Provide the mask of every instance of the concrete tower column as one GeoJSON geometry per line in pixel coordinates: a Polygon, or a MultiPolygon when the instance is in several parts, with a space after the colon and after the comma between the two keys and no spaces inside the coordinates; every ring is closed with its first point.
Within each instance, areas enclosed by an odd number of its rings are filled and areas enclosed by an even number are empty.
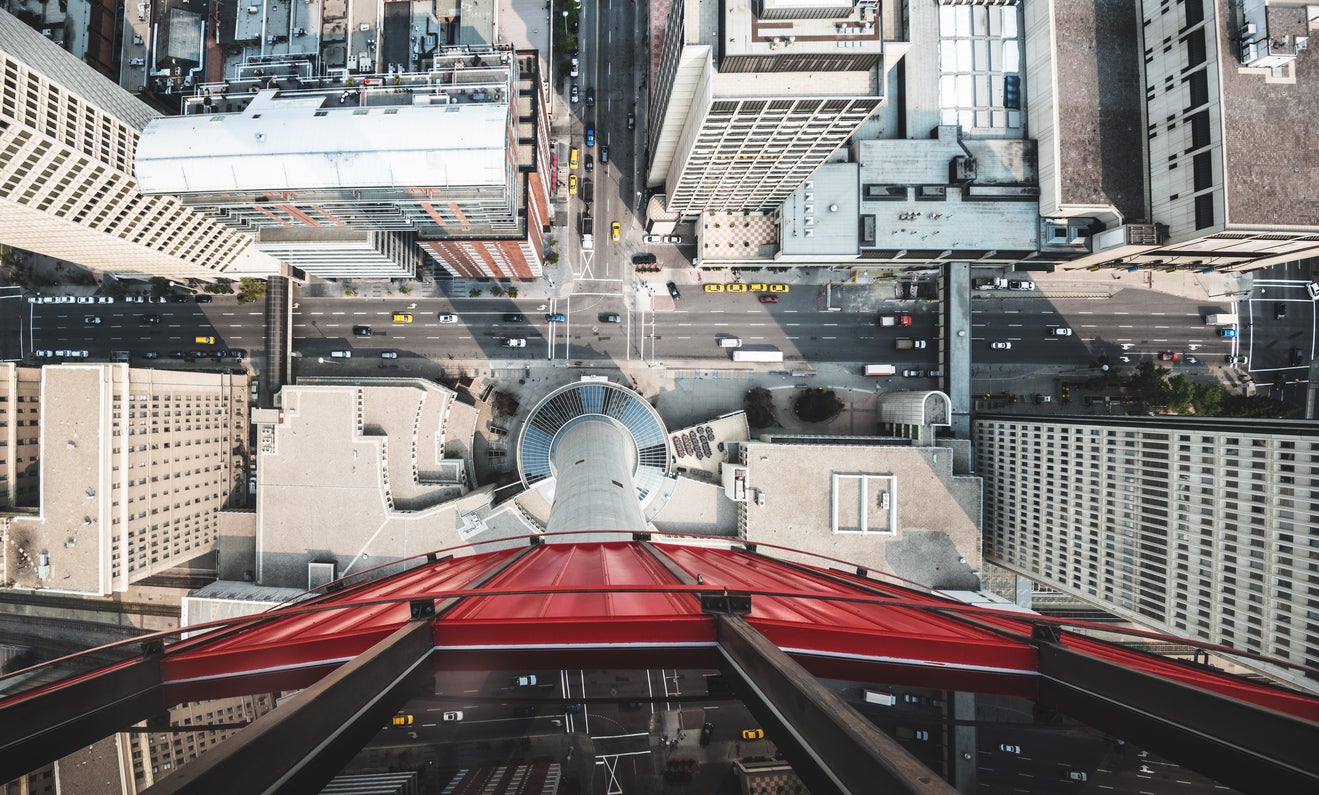
{"type": "MultiPolygon", "coordinates": [[[[614,530],[630,540],[630,533],[647,529],[633,478],[637,455],[636,446],[629,432],[606,418],[590,416],[579,419],[560,433],[553,454],[555,477],[554,497],[547,528],[550,533],[590,530],[614,530]]],[[[599,535],[578,539],[585,541],[607,541],[599,535]]],[[[568,537],[553,539],[558,542],[575,540],[568,537]]]]}

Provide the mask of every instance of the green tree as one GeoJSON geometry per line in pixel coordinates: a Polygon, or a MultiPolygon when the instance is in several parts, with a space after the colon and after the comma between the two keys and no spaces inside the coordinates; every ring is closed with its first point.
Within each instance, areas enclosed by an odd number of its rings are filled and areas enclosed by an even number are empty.
{"type": "Polygon", "coordinates": [[[1166,397],[1166,408],[1174,413],[1181,414],[1187,413],[1195,410],[1195,397],[1196,393],[1195,384],[1186,376],[1182,374],[1177,374],[1168,379],[1165,391],[1166,397]]]}
{"type": "Polygon", "coordinates": [[[239,282],[238,303],[249,303],[258,301],[265,298],[267,286],[266,281],[262,279],[249,277],[242,277],[239,282]]]}
{"type": "Polygon", "coordinates": [[[510,299],[517,299],[519,294],[519,288],[514,285],[508,287],[507,291],[507,297],[510,299]]]}
{"type": "Polygon", "coordinates": [[[1149,407],[1164,407],[1168,401],[1168,392],[1167,377],[1170,371],[1149,361],[1144,361],[1137,366],[1128,385],[1134,396],[1149,407]]]}
{"type": "Polygon", "coordinates": [[[411,294],[412,290],[406,285],[402,285],[399,289],[399,293],[403,295],[407,295],[411,294]]]}
{"type": "Polygon", "coordinates": [[[559,254],[555,251],[551,251],[546,254],[544,258],[546,263],[552,265],[556,264],[559,260],[559,254]]]}
{"type": "Polygon", "coordinates": [[[500,285],[496,284],[490,287],[490,293],[492,296],[499,297],[504,295],[504,289],[500,285]]]}
{"type": "Polygon", "coordinates": [[[483,294],[483,290],[479,287],[474,287],[469,290],[469,297],[474,298],[479,297],[483,294]]]}
{"type": "Polygon", "coordinates": [[[817,387],[803,392],[794,402],[794,414],[804,422],[824,422],[838,416],[844,406],[843,402],[839,399],[834,391],[817,387]]]}
{"type": "Polygon", "coordinates": [[[162,277],[153,277],[149,283],[152,297],[157,299],[165,296],[170,290],[170,282],[166,279],[162,277]]]}
{"type": "Polygon", "coordinates": [[[1227,416],[1247,418],[1269,418],[1273,419],[1287,417],[1297,413],[1298,409],[1284,402],[1262,395],[1249,396],[1239,395],[1227,395],[1223,401],[1223,409],[1222,416],[1227,416]]]}
{"type": "Polygon", "coordinates": [[[769,390],[763,387],[755,387],[747,391],[744,400],[744,410],[747,415],[747,420],[750,426],[760,428],[774,427],[778,425],[774,415],[773,395],[769,390]]]}
{"type": "Polygon", "coordinates": [[[1195,398],[1196,414],[1200,416],[1218,416],[1222,414],[1224,401],[1228,396],[1228,392],[1219,384],[1198,384],[1195,388],[1195,398]]]}

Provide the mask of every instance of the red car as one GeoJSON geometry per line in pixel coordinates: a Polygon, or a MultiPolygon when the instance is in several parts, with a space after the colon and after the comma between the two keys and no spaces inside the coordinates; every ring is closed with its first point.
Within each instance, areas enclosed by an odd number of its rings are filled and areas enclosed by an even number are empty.
{"type": "Polygon", "coordinates": [[[1165,352],[1160,354],[1160,361],[1180,361],[1181,355],[1178,353],[1165,352]]]}
{"type": "Polygon", "coordinates": [[[763,304],[775,304],[779,303],[779,297],[776,295],[763,295],[759,297],[759,302],[763,304]]]}
{"type": "Polygon", "coordinates": [[[911,315],[898,315],[898,321],[899,325],[904,326],[911,326],[913,322],[911,315]]]}

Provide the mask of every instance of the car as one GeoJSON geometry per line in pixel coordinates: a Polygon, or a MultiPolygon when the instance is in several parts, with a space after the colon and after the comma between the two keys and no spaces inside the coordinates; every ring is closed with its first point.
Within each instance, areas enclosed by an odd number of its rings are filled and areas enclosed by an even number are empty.
{"type": "Polygon", "coordinates": [[[366,337],[368,336],[372,336],[373,332],[372,328],[370,326],[356,325],[352,329],[352,333],[356,336],[366,337]]]}
{"type": "Polygon", "coordinates": [[[442,324],[452,324],[458,322],[458,318],[455,314],[438,314],[438,322],[442,324]]]}
{"type": "Polygon", "coordinates": [[[513,348],[522,348],[526,347],[526,338],[515,338],[512,337],[504,339],[503,344],[504,347],[513,348]]]}
{"type": "Polygon", "coordinates": [[[653,264],[657,262],[657,258],[652,254],[637,254],[632,257],[632,263],[635,265],[640,265],[653,264]]]}
{"type": "Polygon", "coordinates": [[[1024,280],[1018,281],[1008,281],[1008,289],[1012,290],[1031,291],[1037,289],[1034,281],[1024,280]]]}
{"type": "Polygon", "coordinates": [[[712,737],[714,728],[714,724],[709,722],[705,722],[702,728],[699,741],[700,746],[708,746],[712,737]]]}
{"type": "Polygon", "coordinates": [[[931,369],[927,371],[927,377],[932,378],[940,378],[942,375],[941,371],[937,369],[931,369]]]}
{"type": "Polygon", "coordinates": [[[167,300],[172,303],[189,303],[191,300],[190,296],[186,295],[173,295],[175,296],[170,296],[167,300]]]}
{"type": "Polygon", "coordinates": [[[144,303],[146,299],[144,296],[138,295],[131,295],[124,298],[125,302],[130,303],[144,303]]]}
{"type": "Polygon", "coordinates": [[[1159,361],[1171,361],[1175,362],[1180,360],[1180,353],[1164,352],[1159,354],[1159,361]]]}
{"type": "Polygon", "coordinates": [[[569,195],[576,195],[578,191],[578,179],[576,174],[570,173],[568,183],[569,195]]]}
{"type": "Polygon", "coordinates": [[[213,301],[213,296],[204,293],[202,294],[197,294],[193,297],[194,303],[209,303],[213,301]]]}
{"type": "Polygon", "coordinates": [[[706,283],[703,288],[705,293],[717,293],[724,292],[725,286],[719,283],[706,283]]]}
{"type": "Polygon", "coordinates": [[[1319,300],[1319,283],[1313,282],[1309,282],[1306,286],[1307,294],[1312,301],[1319,300]]]}
{"type": "Polygon", "coordinates": [[[682,242],[682,238],[679,236],[663,236],[663,242],[674,244],[679,244],[682,242]]]}
{"type": "Polygon", "coordinates": [[[172,351],[168,354],[171,358],[175,358],[182,359],[187,357],[187,352],[183,351],[172,351]]]}
{"type": "Polygon", "coordinates": [[[580,154],[578,147],[572,147],[570,150],[569,165],[571,171],[578,167],[580,154]]]}
{"type": "Polygon", "coordinates": [[[525,322],[525,316],[519,313],[505,313],[503,317],[504,322],[516,323],[519,322],[525,322]]]}
{"type": "Polygon", "coordinates": [[[1011,342],[1007,341],[990,342],[991,349],[998,350],[1007,350],[1012,348],[1011,342]]]}
{"type": "Polygon", "coordinates": [[[609,147],[606,145],[601,145],[599,152],[599,159],[602,164],[609,162],[609,147]]]}
{"type": "Polygon", "coordinates": [[[757,740],[765,738],[763,729],[755,728],[757,729],[746,729],[742,730],[742,738],[745,740],[757,740]]]}
{"type": "Polygon", "coordinates": [[[1052,402],[1052,396],[1038,393],[1034,395],[1033,400],[1036,405],[1052,402]]]}
{"type": "Polygon", "coordinates": [[[1051,332],[1053,336],[1063,337],[1072,336],[1073,332],[1070,328],[1062,327],[1056,327],[1058,328],[1053,328],[1051,332]]]}
{"type": "Polygon", "coordinates": [[[577,103],[580,98],[578,85],[575,83],[571,86],[570,95],[570,103],[577,103]]]}
{"type": "Polygon", "coordinates": [[[399,714],[393,716],[391,719],[391,726],[397,727],[408,726],[412,725],[414,721],[414,716],[410,714],[399,714]]]}
{"type": "Polygon", "coordinates": [[[586,90],[586,107],[593,107],[595,103],[595,93],[594,88],[588,87],[586,90]]]}
{"type": "Polygon", "coordinates": [[[152,325],[157,325],[161,323],[162,317],[156,313],[149,313],[138,316],[139,322],[143,324],[152,325]]]}
{"type": "Polygon", "coordinates": [[[380,352],[380,358],[393,360],[398,358],[398,354],[396,351],[389,350],[380,352]]]}
{"type": "Polygon", "coordinates": [[[533,686],[537,685],[537,676],[533,674],[521,674],[514,677],[513,682],[516,686],[533,686]]]}
{"type": "Polygon", "coordinates": [[[748,287],[751,292],[767,292],[769,288],[767,284],[763,283],[751,283],[748,287]]]}
{"type": "Polygon", "coordinates": [[[84,302],[73,296],[59,296],[54,303],[64,304],[83,303],[90,303],[90,301],[84,302]]]}
{"type": "Polygon", "coordinates": [[[392,322],[397,323],[413,323],[413,317],[411,313],[405,312],[394,312],[392,315],[392,322]]]}
{"type": "Polygon", "coordinates": [[[621,316],[617,313],[607,313],[602,316],[602,322],[606,323],[615,324],[621,323],[621,316]]]}
{"type": "Polygon", "coordinates": [[[80,296],[75,299],[75,303],[82,304],[93,304],[97,301],[94,296],[80,296]]]}
{"type": "Polygon", "coordinates": [[[237,348],[228,350],[228,357],[233,358],[241,359],[247,357],[248,353],[246,349],[239,349],[237,348]]]}
{"type": "Polygon", "coordinates": [[[611,239],[615,242],[621,241],[621,226],[619,222],[615,221],[611,223],[611,239]]]}
{"type": "Polygon", "coordinates": [[[666,285],[669,295],[675,300],[681,300],[681,295],[677,286],[674,282],[670,281],[666,283],[666,285]]]}
{"type": "Polygon", "coordinates": [[[159,354],[155,351],[147,351],[142,354],[144,358],[149,359],[159,359],[159,354]]]}
{"type": "Polygon", "coordinates": [[[446,722],[454,722],[463,720],[463,711],[446,711],[442,713],[442,720],[446,722]]]}
{"type": "Polygon", "coordinates": [[[1304,363],[1305,353],[1302,348],[1293,348],[1291,352],[1291,362],[1292,366],[1299,366],[1304,363]]]}
{"type": "Polygon", "coordinates": [[[30,295],[27,299],[28,303],[33,304],[37,304],[42,303],[42,298],[38,295],[30,295]]]}
{"type": "Polygon", "coordinates": [[[111,304],[115,303],[115,299],[110,296],[96,296],[96,302],[100,304],[111,304]]]}
{"type": "Polygon", "coordinates": [[[1000,744],[999,750],[1007,753],[1020,754],[1021,750],[1019,746],[1007,744],[1000,744]]]}
{"type": "Polygon", "coordinates": [[[346,359],[352,357],[352,351],[345,349],[343,350],[332,350],[330,354],[331,358],[337,358],[346,359]]]}
{"type": "Polygon", "coordinates": [[[561,711],[565,713],[581,713],[583,710],[583,705],[579,703],[572,703],[570,704],[565,704],[561,707],[561,711]]]}
{"type": "Polygon", "coordinates": [[[585,143],[586,147],[590,148],[595,146],[595,133],[593,127],[587,127],[585,131],[585,143]]]}
{"type": "Polygon", "coordinates": [[[1217,331],[1217,336],[1221,338],[1238,338],[1238,331],[1234,328],[1224,328],[1217,331]]]}
{"type": "Polygon", "coordinates": [[[635,113],[629,112],[626,117],[627,129],[630,130],[635,130],[635,113]]]}
{"type": "Polygon", "coordinates": [[[594,164],[593,163],[593,157],[587,156],[584,160],[583,164],[585,172],[592,172],[594,164]]]}
{"type": "Polygon", "coordinates": [[[545,315],[545,321],[548,323],[562,323],[566,322],[566,315],[562,313],[549,313],[545,315]]]}
{"type": "Polygon", "coordinates": [[[32,351],[35,358],[50,358],[54,356],[54,351],[43,349],[36,349],[32,351]]]}
{"type": "Polygon", "coordinates": [[[789,292],[789,285],[783,284],[769,284],[769,292],[780,293],[784,293],[789,292]]]}
{"type": "Polygon", "coordinates": [[[84,325],[98,325],[103,322],[101,317],[92,315],[88,315],[83,317],[83,321],[84,325]]]}
{"type": "Polygon", "coordinates": [[[901,372],[903,377],[911,378],[915,378],[922,377],[923,374],[922,371],[915,369],[905,369],[901,372]]]}
{"type": "Polygon", "coordinates": [[[580,73],[579,59],[576,57],[572,57],[570,63],[570,77],[577,78],[580,73]]]}
{"type": "Polygon", "coordinates": [[[730,283],[725,285],[726,292],[747,292],[747,285],[734,282],[736,283],[730,283]]]}
{"type": "Polygon", "coordinates": [[[1085,782],[1088,780],[1086,772],[1069,770],[1060,771],[1063,780],[1079,782],[1085,782]]]}
{"type": "Polygon", "coordinates": [[[1224,360],[1229,364],[1241,364],[1243,365],[1248,363],[1247,357],[1243,355],[1237,355],[1227,354],[1224,360]]]}
{"type": "Polygon", "coordinates": [[[759,296],[759,302],[763,304],[775,304],[779,303],[779,297],[776,295],[769,294],[759,296]]]}
{"type": "Polygon", "coordinates": [[[88,358],[90,353],[86,350],[72,350],[68,352],[71,357],[78,358],[88,358]]]}
{"type": "Polygon", "coordinates": [[[1275,319],[1282,319],[1286,317],[1287,309],[1286,304],[1280,301],[1274,303],[1274,315],[1275,319]]]}

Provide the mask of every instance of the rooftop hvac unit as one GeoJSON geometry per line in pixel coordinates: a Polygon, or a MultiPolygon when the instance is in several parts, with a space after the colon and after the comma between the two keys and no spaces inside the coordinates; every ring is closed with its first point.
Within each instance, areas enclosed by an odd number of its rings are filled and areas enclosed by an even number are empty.
{"type": "Polygon", "coordinates": [[[252,14],[256,14],[260,11],[258,6],[248,6],[247,9],[247,13],[252,14]]]}
{"type": "Polygon", "coordinates": [[[809,228],[805,230],[804,235],[805,237],[809,238],[813,237],[813,231],[815,230],[809,228]]]}
{"type": "Polygon", "coordinates": [[[959,155],[953,158],[951,165],[951,182],[955,184],[961,184],[975,181],[977,173],[976,162],[974,158],[963,155],[959,155]]]}
{"type": "Polygon", "coordinates": [[[1253,37],[1257,32],[1257,26],[1253,23],[1247,23],[1240,29],[1240,38],[1245,39],[1253,37]]]}

